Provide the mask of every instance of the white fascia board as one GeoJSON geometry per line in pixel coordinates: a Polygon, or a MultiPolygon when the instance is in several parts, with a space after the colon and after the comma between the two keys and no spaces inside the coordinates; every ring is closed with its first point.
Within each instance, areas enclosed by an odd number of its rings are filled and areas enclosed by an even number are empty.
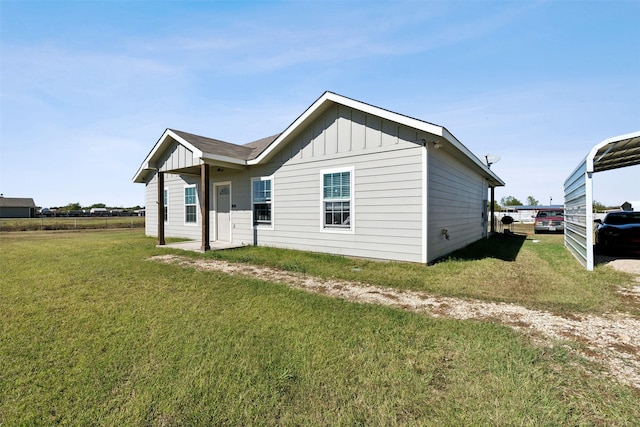
{"type": "Polygon", "coordinates": [[[169,143],[168,137],[172,138],[188,149],[193,153],[194,158],[202,158],[203,154],[201,150],[198,149],[190,143],[178,135],[170,129],[166,129],[145,159],[134,176],[133,181],[136,182],[144,182],[142,179],[145,171],[156,169],[151,163],[158,153],[159,152],[166,148],[169,143]]]}
{"type": "Polygon", "coordinates": [[[445,128],[443,128],[443,137],[450,143],[458,150],[471,160],[488,175],[497,182],[499,186],[504,186],[505,182],[501,179],[486,165],[476,156],[463,144],[459,141],[445,128]]]}
{"type": "Polygon", "coordinates": [[[136,183],[143,183],[144,181],[144,176],[145,176],[144,172],[148,170],[141,165],[137,171],[134,175],[132,179],[133,182],[136,183]]]}
{"type": "Polygon", "coordinates": [[[437,136],[443,136],[444,127],[435,125],[387,110],[364,103],[332,93],[328,93],[328,99],[332,101],[364,112],[373,115],[381,117],[388,120],[430,133],[437,136]]]}
{"type": "Polygon", "coordinates": [[[300,116],[258,157],[247,162],[247,165],[253,165],[258,164],[273,151],[277,149],[285,140],[301,126],[317,111],[323,107],[327,102],[331,102],[343,105],[363,112],[372,115],[407,126],[444,139],[448,141],[455,147],[474,162],[481,169],[501,186],[506,184],[462,144],[447,130],[443,127],[387,110],[330,92],[326,92],[318,99],[300,116]]]}
{"type": "Polygon", "coordinates": [[[609,138],[594,146],[590,151],[586,158],[587,168],[587,172],[594,172],[594,163],[595,157],[599,150],[609,144],[614,144],[624,140],[640,137],[640,131],[636,131],[638,132],[634,132],[609,138]]]}
{"type": "Polygon", "coordinates": [[[420,120],[415,119],[386,110],[330,92],[326,92],[318,99],[301,115],[262,153],[255,159],[251,160],[246,164],[251,165],[258,164],[273,151],[284,141],[301,126],[317,111],[323,107],[328,102],[332,102],[356,109],[369,114],[377,116],[424,131],[437,136],[443,136],[443,128],[420,120]]]}
{"type": "Polygon", "coordinates": [[[272,143],[257,157],[247,162],[248,165],[253,165],[260,164],[262,160],[275,150],[303,123],[323,104],[327,101],[329,92],[326,92],[319,98],[301,115],[272,143]]]}
{"type": "Polygon", "coordinates": [[[189,142],[172,131],[168,129],[165,133],[165,135],[169,135],[178,142],[182,145],[184,146],[192,152],[194,158],[202,158],[203,156],[203,152],[199,149],[194,146],[189,142]]]}

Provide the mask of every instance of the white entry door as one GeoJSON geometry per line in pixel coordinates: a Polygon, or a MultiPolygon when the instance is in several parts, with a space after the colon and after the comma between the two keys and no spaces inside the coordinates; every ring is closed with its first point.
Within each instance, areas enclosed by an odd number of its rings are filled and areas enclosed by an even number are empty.
{"type": "Polygon", "coordinates": [[[226,184],[227,185],[220,185],[216,186],[216,240],[219,241],[230,242],[230,205],[231,201],[230,194],[230,185],[226,184]]]}

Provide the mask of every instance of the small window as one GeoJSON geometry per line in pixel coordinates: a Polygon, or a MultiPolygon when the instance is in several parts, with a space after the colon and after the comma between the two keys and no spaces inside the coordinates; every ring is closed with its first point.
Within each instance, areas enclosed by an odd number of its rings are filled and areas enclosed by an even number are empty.
{"type": "Polygon", "coordinates": [[[252,191],[253,221],[254,225],[271,225],[272,221],[272,177],[266,178],[254,178],[252,181],[252,191]]]}
{"type": "Polygon", "coordinates": [[[197,223],[197,211],[196,186],[189,186],[185,188],[185,202],[184,200],[185,208],[185,223],[197,223]]]}
{"type": "Polygon", "coordinates": [[[351,215],[352,201],[352,170],[341,170],[337,171],[327,171],[322,174],[323,196],[323,227],[326,229],[337,229],[350,230],[352,227],[351,215]]]}
{"type": "Polygon", "coordinates": [[[164,221],[167,222],[168,220],[168,190],[166,189],[164,189],[163,204],[164,202],[164,221]]]}

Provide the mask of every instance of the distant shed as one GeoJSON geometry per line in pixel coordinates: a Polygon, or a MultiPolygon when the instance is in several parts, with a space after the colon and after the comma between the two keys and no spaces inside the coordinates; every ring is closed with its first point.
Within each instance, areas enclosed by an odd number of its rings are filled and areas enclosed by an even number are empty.
{"type": "Polygon", "coordinates": [[[12,198],[0,196],[0,218],[30,218],[35,217],[36,206],[32,198],[12,198]]]}

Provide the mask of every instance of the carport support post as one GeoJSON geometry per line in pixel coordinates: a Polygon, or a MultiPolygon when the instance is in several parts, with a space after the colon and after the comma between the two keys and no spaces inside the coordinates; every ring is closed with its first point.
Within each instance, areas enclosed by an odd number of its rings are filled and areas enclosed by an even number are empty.
{"type": "Polygon", "coordinates": [[[202,164],[201,167],[201,204],[202,230],[202,239],[201,250],[204,252],[210,250],[210,220],[209,213],[210,199],[209,201],[210,193],[210,185],[209,183],[210,179],[209,166],[206,164],[202,164]]]}
{"type": "Polygon", "coordinates": [[[158,213],[157,217],[158,223],[158,245],[165,245],[164,215],[164,208],[165,204],[164,195],[164,173],[159,170],[157,171],[158,178],[158,206],[157,204],[158,213]]]}

